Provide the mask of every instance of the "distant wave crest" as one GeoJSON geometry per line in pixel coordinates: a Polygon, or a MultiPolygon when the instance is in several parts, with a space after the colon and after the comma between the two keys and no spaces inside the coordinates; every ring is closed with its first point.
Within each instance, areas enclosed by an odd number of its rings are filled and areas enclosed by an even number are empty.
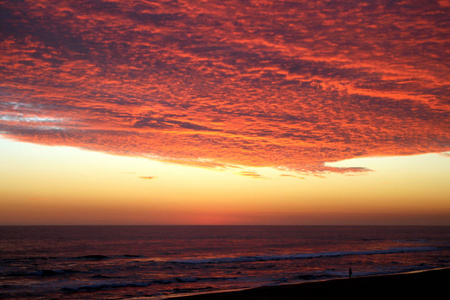
{"type": "Polygon", "coordinates": [[[411,247],[393,248],[377,250],[357,251],[338,251],[328,252],[306,253],[279,255],[261,255],[255,256],[233,257],[205,258],[207,259],[183,259],[171,261],[172,263],[189,264],[208,264],[227,263],[246,262],[269,261],[285,260],[304,259],[327,257],[336,257],[354,255],[364,255],[387,254],[397,253],[416,252],[435,251],[440,249],[436,247],[422,246],[424,247],[411,247]]]}

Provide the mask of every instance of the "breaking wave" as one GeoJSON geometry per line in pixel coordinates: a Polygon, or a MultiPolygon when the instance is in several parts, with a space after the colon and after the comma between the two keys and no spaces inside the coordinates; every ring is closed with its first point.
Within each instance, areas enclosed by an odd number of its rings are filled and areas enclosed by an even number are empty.
{"type": "Polygon", "coordinates": [[[386,254],[401,253],[435,251],[440,249],[436,247],[423,246],[425,247],[412,247],[394,248],[378,250],[356,251],[338,251],[328,252],[306,253],[279,255],[260,255],[254,256],[232,257],[225,257],[201,259],[184,259],[171,261],[172,263],[189,264],[211,264],[226,263],[247,262],[272,261],[302,259],[306,259],[328,257],[337,257],[353,255],[367,255],[386,254]]]}

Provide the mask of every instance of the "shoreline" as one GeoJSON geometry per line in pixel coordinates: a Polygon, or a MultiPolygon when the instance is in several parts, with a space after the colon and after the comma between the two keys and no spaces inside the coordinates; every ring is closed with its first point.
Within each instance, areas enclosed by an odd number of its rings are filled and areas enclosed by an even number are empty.
{"type": "Polygon", "coordinates": [[[278,300],[305,299],[323,299],[335,297],[344,297],[347,299],[379,299],[381,296],[390,298],[397,297],[405,298],[410,297],[416,298],[421,297],[427,298],[445,294],[449,291],[447,286],[450,278],[450,267],[433,269],[420,270],[403,273],[397,273],[382,275],[377,275],[334,279],[318,281],[285,284],[273,286],[267,286],[245,289],[226,291],[221,291],[206,293],[200,293],[192,295],[177,295],[155,298],[152,299],[195,300],[229,300],[233,299],[238,300],[243,299],[256,300],[270,300],[274,299],[278,300]]]}

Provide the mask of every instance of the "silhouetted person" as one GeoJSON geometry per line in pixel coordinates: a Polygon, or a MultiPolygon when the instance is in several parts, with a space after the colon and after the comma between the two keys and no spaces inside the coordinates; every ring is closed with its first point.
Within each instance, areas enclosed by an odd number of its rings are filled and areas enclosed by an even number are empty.
{"type": "Polygon", "coordinates": [[[351,278],[352,274],[352,270],[350,266],[348,273],[349,271],[349,278],[351,278]]]}

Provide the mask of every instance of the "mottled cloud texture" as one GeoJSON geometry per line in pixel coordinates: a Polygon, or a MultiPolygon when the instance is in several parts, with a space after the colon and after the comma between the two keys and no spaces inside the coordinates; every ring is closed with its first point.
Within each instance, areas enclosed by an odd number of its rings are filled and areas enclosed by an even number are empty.
{"type": "Polygon", "coordinates": [[[338,169],[327,167],[324,163],[361,156],[415,154],[450,150],[449,93],[449,48],[450,9],[448,1],[399,1],[353,0],[345,1],[221,0],[201,1],[179,0],[5,0],[1,2],[0,87],[0,134],[14,139],[47,144],[76,146],[111,153],[141,156],[204,167],[257,166],[279,167],[299,171],[358,171],[362,169],[338,169]]]}

